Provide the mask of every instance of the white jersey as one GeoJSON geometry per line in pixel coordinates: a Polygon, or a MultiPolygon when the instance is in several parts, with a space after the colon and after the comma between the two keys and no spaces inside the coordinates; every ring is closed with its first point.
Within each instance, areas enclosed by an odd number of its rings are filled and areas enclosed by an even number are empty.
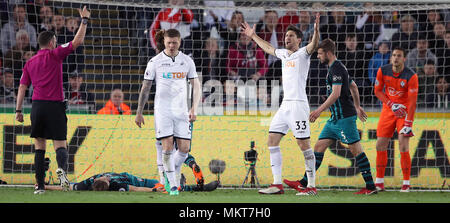
{"type": "Polygon", "coordinates": [[[167,55],[162,51],[148,62],[144,77],[145,80],[156,80],[156,89],[154,106],[155,110],[161,109],[173,111],[184,112],[188,112],[187,99],[187,79],[198,78],[194,61],[188,56],[180,51],[177,56],[173,59],[167,55]]]}
{"type": "Polygon", "coordinates": [[[308,102],[306,91],[306,82],[310,66],[310,57],[312,56],[307,53],[306,47],[303,47],[298,50],[290,55],[289,54],[287,49],[276,49],[275,54],[282,62],[282,83],[284,95],[283,100],[290,101],[301,101],[308,102]]]}

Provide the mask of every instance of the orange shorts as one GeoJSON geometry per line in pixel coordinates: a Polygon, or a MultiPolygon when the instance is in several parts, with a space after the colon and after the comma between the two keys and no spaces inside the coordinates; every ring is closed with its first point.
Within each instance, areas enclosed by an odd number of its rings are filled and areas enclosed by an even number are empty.
{"type": "Polygon", "coordinates": [[[392,138],[394,133],[395,129],[397,129],[397,132],[401,130],[402,129],[404,124],[405,118],[400,118],[396,117],[390,108],[386,106],[383,106],[380,116],[377,128],[377,137],[383,137],[392,138]]]}

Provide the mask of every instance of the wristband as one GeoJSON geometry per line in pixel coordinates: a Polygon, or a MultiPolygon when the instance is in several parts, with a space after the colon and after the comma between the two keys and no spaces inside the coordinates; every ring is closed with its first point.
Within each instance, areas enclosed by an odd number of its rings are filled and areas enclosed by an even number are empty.
{"type": "Polygon", "coordinates": [[[87,17],[83,17],[81,21],[81,23],[87,25],[87,24],[89,20],[89,18],[87,17]]]}

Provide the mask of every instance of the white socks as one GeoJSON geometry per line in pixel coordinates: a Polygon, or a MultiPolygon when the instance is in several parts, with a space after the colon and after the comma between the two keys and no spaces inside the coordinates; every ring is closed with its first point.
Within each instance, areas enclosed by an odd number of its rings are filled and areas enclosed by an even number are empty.
{"type": "Polygon", "coordinates": [[[171,188],[175,186],[177,186],[175,178],[175,167],[173,157],[173,149],[170,151],[163,151],[162,156],[162,161],[164,168],[166,174],[171,188]]]}
{"type": "Polygon", "coordinates": [[[161,141],[156,141],[155,146],[156,146],[157,156],[157,160],[156,158],[157,163],[158,171],[160,178],[160,183],[164,184],[165,182],[164,173],[164,169],[162,156],[163,152],[162,153],[163,149],[162,146],[161,141]]]}
{"type": "Polygon", "coordinates": [[[177,187],[180,186],[181,173],[181,169],[183,164],[187,158],[188,157],[188,153],[181,152],[180,150],[177,150],[174,155],[175,171],[175,178],[177,187]]]}
{"type": "Polygon", "coordinates": [[[282,184],[282,157],[279,145],[275,147],[269,147],[270,155],[271,166],[273,177],[274,179],[273,184],[282,184]]]}
{"type": "Polygon", "coordinates": [[[308,184],[307,187],[315,187],[315,161],[316,163],[314,152],[312,148],[311,148],[304,151],[302,151],[304,156],[305,162],[305,168],[308,180],[308,184]]]}

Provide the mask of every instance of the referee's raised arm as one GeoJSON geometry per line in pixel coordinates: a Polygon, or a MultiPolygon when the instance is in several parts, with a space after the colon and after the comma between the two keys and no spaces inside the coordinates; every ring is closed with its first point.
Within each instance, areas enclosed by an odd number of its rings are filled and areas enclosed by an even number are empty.
{"type": "Polygon", "coordinates": [[[81,22],[80,26],[72,42],[72,47],[74,51],[78,46],[79,46],[83,44],[86,32],[88,22],[90,18],[90,12],[88,11],[86,6],[84,6],[82,10],[80,9],[78,9],[80,15],[82,19],[81,22]]]}

